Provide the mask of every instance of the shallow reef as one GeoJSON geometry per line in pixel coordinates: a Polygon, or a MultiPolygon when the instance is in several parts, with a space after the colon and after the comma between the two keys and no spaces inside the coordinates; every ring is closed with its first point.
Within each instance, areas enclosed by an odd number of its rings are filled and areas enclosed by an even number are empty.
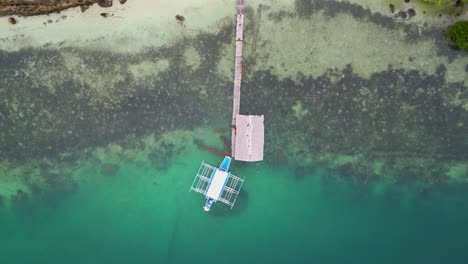
{"type": "MultiPolygon", "coordinates": [[[[59,201],[79,187],[70,172],[85,152],[98,161],[102,175],[117,175],[119,161],[135,161],[164,172],[170,166],[172,157],[183,152],[185,144],[194,140],[173,131],[188,131],[200,127],[219,127],[219,123],[230,125],[232,79],[221,73],[225,64],[230,66],[225,70],[231,72],[234,31],[232,19],[220,24],[217,33],[202,32],[195,36],[185,36],[170,44],[157,48],[148,48],[135,53],[118,53],[103,49],[91,49],[54,46],[0,52],[0,158],[25,165],[32,160],[48,160],[23,177],[31,192],[21,190],[11,197],[14,205],[24,204],[30,194],[52,202],[59,201]],[[153,134],[151,143],[141,140],[153,134]],[[171,138],[164,137],[169,131],[175,135],[171,138]]],[[[384,70],[376,70],[365,77],[357,73],[352,62],[341,69],[333,67],[320,74],[300,72],[295,76],[280,76],[273,70],[284,62],[257,69],[266,53],[260,50],[268,43],[261,40],[260,14],[264,12],[263,18],[276,23],[291,17],[306,22],[315,14],[323,13],[328,20],[347,13],[360,23],[370,22],[384,29],[397,31],[405,36],[403,40],[411,45],[438,35],[437,31],[398,22],[393,18],[348,2],[296,0],[292,9],[264,13],[267,7],[246,9],[248,19],[256,22],[246,26],[246,35],[252,37],[245,61],[246,71],[242,86],[242,110],[246,113],[260,113],[265,115],[265,161],[273,166],[291,162],[296,168],[294,174],[299,181],[320,167],[338,171],[344,177],[366,185],[384,177],[398,184],[409,184],[414,179],[431,184],[443,185],[451,181],[468,181],[468,175],[464,167],[468,159],[468,133],[468,93],[466,81],[448,82],[448,63],[463,55],[447,48],[437,39],[433,41],[434,56],[447,57],[449,62],[433,65],[435,72],[422,72],[417,66],[405,68],[400,65],[384,64],[384,70]]],[[[204,139],[195,142],[200,146],[205,144],[204,139]]],[[[312,66],[316,61],[306,61],[312,66]]]]}
{"type": "MultiPolygon", "coordinates": [[[[291,162],[300,164],[295,173],[299,179],[308,165],[316,165],[334,168],[360,182],[365,183],[384,177],[392,177],[398,182],[405,182],[406,175],[413,174],[415,178],[434,184],[441,184],[454,178],[448,179],[450,166],[456,163],[465,164],[468,158],[466,135],[466,126],[468,119],[466,104],[460,104],[456,98],[460,95],[466,96],[467,90],[463,83],[446,84],[445,79],[445,68],[442,64],[435,75],[422,74],[417,71],[408,71],[401,69],[394,69],[390,64],[387,71],[373,74],[369,80],[355,75],[350,65],[342,71],[331,70],[323,76],[313,77],[303,77],[296,81],[288,79],[280,80],[268,71],[255,73],[252,78],[246,81],[246,87],[263,86],[272,88],[267,93],[258,89],[245,89],[245,100],[256,112],[265,113],[265,122],[273,128],[266,131],[266,157],[274,157],[265,161],[274,164],[288,156],[291,162]],[[308,112],[298,119],[293,107],[298,100],[308,112]],[[354,158],[340,165],[335,165],[339,156],[344,154],[354,158]],[[273,108],[270,103],[279,97],[283,98],[273,108]],[[375,166],[384,164],[383,169],[376,170],[375,166]]],[[[468,180],[468,175],[465,171],[456,178],[463,181],[468,180]]]]}
{"type": "Polygon", "coordinates": [[[229,41],[233,28],[225,27],[216,35],[202,34],[196,39],[178,43],[174,46],[144,52],[136,56],[119,55],[104,51],[28,49],[17,52],[0,52],[0,71],[2,75],[0,94],[3,99],[0,103],[0,146],[0,157],[16,160],[40,156],[57,157],[63,152],[80,150],[90,146],[102,145],[126,138],[129,135],[141,136],[150,133],[158,134],[175,129],[189,129],[204,123],[212,117],[218,116],[213,109],[222,109],[225,113],[229,112],[228,101],[228,89],[212,89],[216,87],[228,87],[230,82],[217,76],[215,72],[221,45],[229,41]],[[111,65],[129,65],[149,60],[170,62],[168,68],[158,74],[156,79],[138,81],[130,70],[122,71],[120,66],[115,67],[111,65]],[[194,48],[203,56],[197,70],[185,64],[182,55],[187,48],[194,48]],[[79,63],[78,68],[84,65],[85,72],[71,72],[65,71],[68,61],[78,57],[79,63]],[[111,80],[113,74],[122,76],[111,81],[99,83],[107,74],[111,80]],[[210,97],[203,92],[212,88],[210,97]],[[226,100],[211,100],[212,97],[226,98],[226,100]],[[201,52],[207,48],[211,49],[209,53],[201,52]],[[203,106],[211,105],[212,109],[203,106]],[[28,68],[32,72],[24,72],[28,68]]]}
{"type": "Polygon", "coordinates": [[[36,200],[40,200],[50,206],[55,206],[65,199],[71,194],[77,190],[78,184],[73,178],[71,173],[69,173],[62,169],[49,166],[42,166],[29,174],[24,176],[24,180],[32,197],[36,200]]]}

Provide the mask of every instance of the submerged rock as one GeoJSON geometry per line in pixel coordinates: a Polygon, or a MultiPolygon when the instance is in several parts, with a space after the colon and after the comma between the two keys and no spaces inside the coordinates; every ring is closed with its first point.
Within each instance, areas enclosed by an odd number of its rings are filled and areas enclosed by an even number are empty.
{"type": "Polygon", "coordinates": [[[21,189],[18,189],[15,194],[11,195],[10,199],[11,201],[12,207],[17,207],[15,208],[22,207],[29,201],[29,195],[21,189]]]}
{"type": "Polygon", "coordinates": [[[101,166],[101,170],[100,170],[102,175],[105,176],[114,176],[118,171],[120,167],[118,164],[110,163],[106,163],[101,166]]]}
{"type": "Polygon", "coordinates": [[[80,5],[80,8],[81,12],[85,12],[89,7],[89,5],[80,5]]]}
{"type": "Polygon", "coordinates": [[[98,5],[102,7],[111,7],[112,5],[112,0],[98,0],[98,5]]]}
{"type": "Polygon", "coordinates": [[[397,15],[400,17],[405,19],[405,17],[406,19],[408,15],[406,11],[399,11],[397,15]]]}
{"type": "Polygon", "coordinates": [[[9,17],[8,20],[9,24],[16,24],[16,19],[12,17],[9,17]]]}
{"type": "Polygon", "coordinates": [[[416,11],[412,8],[410,8],[407,10],[407,14],[408,14],[410,18],[415,16],[416,15],[416,11]]]}
{"type": "Polygon", "coordinates": [[[179,24],[183,25],[185,21],[185,17],[181,15],[176,15],[175,17],[177,21],[179,24]]]}
{"type": "Polygon", "coordinates": [[[303,179],[305,177],[306,173],[306,168],[303,166],[299,166],[295,168],[294,173],[296,179],[299,180],[303,179]]]}
{"type": "Polygon", "coordinates": [[[158,170],[159,170],[163,171],[168,169],[170,165],[170,160],[167,155],[166,155],[155,150],[148,154],[148,158],[151,162],[152,165],[158,170]]]}

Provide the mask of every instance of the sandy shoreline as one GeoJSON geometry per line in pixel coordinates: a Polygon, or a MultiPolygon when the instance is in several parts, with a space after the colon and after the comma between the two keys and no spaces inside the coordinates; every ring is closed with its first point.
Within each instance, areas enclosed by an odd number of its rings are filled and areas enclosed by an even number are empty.
{"type": "MultiPolygon", "coordinates": [[[[0,49],[13,51],[28,47],[40,47],[52,45],[93,48],[99,49],[105,46],[110,50],[120,52],[136,52],[145,47],[158,47],[172,43],[182,37],[194,36],[202,31],[212,33],[217,31],[227,18],[235,16],[235,0],[189,0],[181,2],[166,0],[153,1],[149,0],[132,0],[122,5],[115,0],[113,6],[104,8],[96,4],[92,5],[83,13],[79,7],[67,9],[58,13],[27,17],[11,16],[17,20],[17,25],[8,25],[7,17],[1,17],[4,25],[0,31],[0,49]],[[175,18],[177,14],[185,17],[184,27],[180,25],[175,18]],[[102,17],[100,13],[108,13],[110,17],[102,17]]],[[[387,1],[352,0],[347,2],[360,5],[374,13],[377,12],[388,16],[389,9],[387,1]]],[[[439,18],[429,18],[419,13],[414,18],[400,21],[412,24],[422,24],[421,20],[432,25],[441,25],[449,23],[454,19],[446,16],[439,18]]],[[[246,5],[255,9],[261,4],[276,10],[281,10],[286,7],[295,4],[288,1],[276,1],[255,0],[246,1],[246,5]]],[[[341,0],[337,2],[345,2],[341,0]]]]}
{"type": "MultiPolygon", "coordinates": [[[[222,18],[234,14],[234,1],[224,0],[192,0],[181,2],[167,0],[157,1],[129,1],[122,6],[117,2],[112,7],[104,8],[94,5],[82,13],[79,7],[68,9],[58,13],[28,17],[13,16],[17,21],[17,25],[9,25],[0,31],[0,49],[12,51],[27,47],[39,47],[48,45],[73,46],[82,46],[100,48],[106,46],[113,51],[135,51],[147,46],[157,47],[169,43],[178,37],[185,35],[193,35],[202,30],[207,31],[216,30],[222,18]],[[185,19],[184,27],[180,25],[174,17],[178,14],[183,15],[185,19]],[[99,13],[110,13],[109,17],[102,17],[99,13]]],[[[7,18],[2,18],[6,24],[7,18]]]]}

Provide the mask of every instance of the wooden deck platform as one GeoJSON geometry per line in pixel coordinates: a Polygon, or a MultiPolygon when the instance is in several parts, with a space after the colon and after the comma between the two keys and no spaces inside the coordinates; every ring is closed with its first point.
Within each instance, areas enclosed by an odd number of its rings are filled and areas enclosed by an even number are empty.
{"type": "Polygon", "coordinates": [[[263,115],[259,116],[251,115],[238,115],[236,121],[237,134],[236,135],[236,154],[235,159],[242,161],[250,161],[250,162],[263,160],[264,131],[264,119],[263,115]]]}

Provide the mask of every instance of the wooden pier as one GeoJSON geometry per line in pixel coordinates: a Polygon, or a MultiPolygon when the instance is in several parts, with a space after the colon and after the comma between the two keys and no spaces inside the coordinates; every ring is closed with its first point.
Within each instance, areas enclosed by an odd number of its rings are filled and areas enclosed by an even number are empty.
{"type": "Polygon", "coordinates": [[[232,157],[235,157],[236,133],[236,119],[239,114],[240,108],[240,93],[242,74],[242,59],[243,37],[243,32],[244,10],[244,0],[237,0],[237,8],[236,31],[236,39],[235,43],[236,47],[235,52],[235,71],[234,78],[233,101],[233,109],[231,129],[232,130],[231,149],[231,153],[232,157]]]}
{"type": "Polygon", "coordinates": [[[242,54],[243,44],[244,3],[244,0],[236,0],[237,10],[236,31],[235,67],[233,97],[233,110],[231,128],[232,132],[231,141],[231,155],[235,160],[250,161],[256,161],[263,160],[264,129],[263,126],[263,116],[254,116],[256,115],[242,116],[239,114],[240,108],[240,92],[243,68],[243,58],[242,54]]]}

